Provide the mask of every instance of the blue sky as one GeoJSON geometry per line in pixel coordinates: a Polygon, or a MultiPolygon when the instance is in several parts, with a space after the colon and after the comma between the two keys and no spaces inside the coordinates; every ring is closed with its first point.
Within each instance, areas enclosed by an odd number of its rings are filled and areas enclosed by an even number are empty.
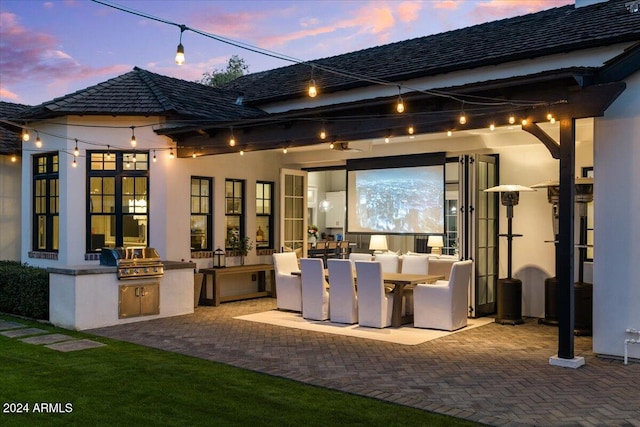
{"type": "MultiPolygon", "coordinates": [[[[204,72],[225,68],[229,57],[234,54],[244,59],[252,72],[286,66],[292,63],[252,52],[188,31],[184,32],[182,40],[185,49],[186,65],[179,67],[173,62],[180,35],[179,27],[134,15],[88,0],[0,0],[0,100],[35,105],[123,74],[137,66],[153,72],[192,81],[200,78],[204,72]]],[[[442,32],[573,3],[575,0],[435,0],[413,1],[391,0],[386,1],[348,0],[257,1],[239,0],[103,0],[108,3],[202,31],[300,60],[311,60],[353,51],[369,47],[442,32]]]]}

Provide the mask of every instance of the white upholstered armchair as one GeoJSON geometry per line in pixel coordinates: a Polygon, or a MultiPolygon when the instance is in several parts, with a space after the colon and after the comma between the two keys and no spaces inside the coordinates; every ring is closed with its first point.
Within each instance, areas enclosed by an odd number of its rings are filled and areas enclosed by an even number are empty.
{"type": "Polygon", "coordinates": [[[413,291],[414,307],[414,327],[452,331],[467,326],[468,308],[468,288],[472,271],[472,260],[454,262],[452,266],[449,280],[440,280],[433,284],[420,284],[415,286],[413,291]]]}
{"type": "Polygon", "coordinates": [[[357,297],[352,267],[352,263],[348,260],[344,259],[329,259],[327,262],[329,273],[329,281],[331,285],[331,290],[329,295],[330,307],[330,318],[331,322],[350,324],[354,324],[358,322],[358,316],[357,297]]]}
{"type": "Polygon", "coordinates": [[[371,261],[358,261],[355,263],[357,276],[358,290],[358,322],[360,326],[365,326],[377,328],[383,328],[391,325],[394,294],[390,293],[386,294],[383,279],[381,262],[371,261]]]}
{"type": "Polygon", "coordinates": [[[302,312],[302,302],[301,277],[292,275],[291,272],[299,270],[296,254],[293,252],[273,253],[276,286],[277,306],[278,309],[302,312]]]}

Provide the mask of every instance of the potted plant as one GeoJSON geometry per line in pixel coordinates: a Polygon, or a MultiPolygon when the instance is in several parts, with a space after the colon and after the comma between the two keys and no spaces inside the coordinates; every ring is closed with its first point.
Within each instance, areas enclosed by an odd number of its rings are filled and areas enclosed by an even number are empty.
{"type": "Polygon", "coordinates": [[[240,256],[241,260],[241,265],[244,265],[244,257],[248,255],[249,251],[251,251],[253,247],[253,243],[248,236],[243,238],[236,235],[233,235],[230,240],[230,246],[232,251],[240,256]]]}

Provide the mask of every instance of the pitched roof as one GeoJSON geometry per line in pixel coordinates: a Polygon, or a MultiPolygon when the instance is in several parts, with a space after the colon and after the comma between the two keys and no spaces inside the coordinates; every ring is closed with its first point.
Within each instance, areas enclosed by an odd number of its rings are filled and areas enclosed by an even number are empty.
{"type": "Polygon", "coordinates": [[[266,114],[259,109],[236,104],[238,93],[231,90],[224,90],[157,74],[135,67],[132,71],[98,84],[52,100],[34,107],[25,113],[24,117],[34,119],[76,114],[89,115],[155,115],[186,119],[228,120],[232,119],[257,117],[266,114]]]}
{"type": "MultiPolygon", "coordinates": [[[[12,154],[21,149],[20,139],[20,130],[4,122],[0,122],[0,154],[12,154]]],[[[17,116],[30,108],[30,106],[0,101],[0,120],[5,120],[13,122],[13,119],[17,116]]]]}
{"type": "Polygon", "coordinates": [[[311,77],[311,64],[315,64],[314,79],[324,93],[355,87],[371,85],[362,76],[398,83],[411,78],[430,76],[453,71],[493,65],[624,42],[640,41],[640,14],[629,12],[624,4],[630,0],[611,0],[607,2],[578,8],[573,5],[549,9],[536,13],[495,21],[461,29],[370,48],[354,52],[244,76],[229,83],[223,88],[243,91],[247,102],[253,105],[304,96],[304,92],[311,77]],[[343,75],[322,71],[329,68],[361,76],[354,79],[343,75]]]}

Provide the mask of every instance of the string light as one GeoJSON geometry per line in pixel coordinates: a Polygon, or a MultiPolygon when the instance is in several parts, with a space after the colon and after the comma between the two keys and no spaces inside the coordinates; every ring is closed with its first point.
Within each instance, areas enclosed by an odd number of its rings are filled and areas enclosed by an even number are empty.
{"type": "Polygon", "coordinates": [[[512,114],[511,114],[508,119],[509,124],[514,124],[515,122],[515,116],[512,114]]]}
{"type": "Polygon", "coordinates": [[[137,159],[135,151],[132,156],[132,162],[135,163],[137,162],[137,159]]]}
{"type": "Polygon", "coordinates": [[[75,140],[75,145],[74,152],[73,152],[75,157],[77,157],[79,154],[78,144],[78,140],[76,138],[75,140]]]}
{"type": "Polygon", "coordinates": [[[493,123],[491,123],[489,127],[490,131],[494,131],[495,129],[495,124],[493,123]]]}
{"type": "Polygon", "coordinates": [[[244,154],[244,150],[240,150],[240,155],[243,156],[244,154]]]}
{"type": "Polygon", "coordinates": [[[521,124],[523,125],[521,126],[526,126],[528,122],[527,119],[522,119],[521,124]]]}
{"type": "Polygon", "coordinates": [[[450,137],[452,136],[452,131],[450,130],[447,131],[447,136],[450,137]]]}
{"type": "Polygon", "coordinates": [[[78,156],[74,155],[73,161],[72,163],[72,167],[76,168],[77,166],[77,162],[76,157],[78,156]]]}
{"type": "Polygon", "coordinates": [[[30,136],[29,132],[27,128],[24,128],[22,134],[22,141],[27,142],[30,140],[30,136]]]}
{"type": "Polygon", "coordinates": [[[153,153],[153,158],[152,160],[155,164],[157,162],[156,151],[154,148],[153,153]]]}
{"type": "Polygon", "coordinates": [[[37,148],[41,148],[43,144],[41,139],[39,135],[39,132],[36,131],[36,135],[37,135],[35,143],[35,145],[37,148]]]}
{"type": "Polygon", "coordinates": [[[135,148],[137,144],[136,138],[134,132],[135,126],[131,126],[132,133],[131,140],[130,139],[131,146],[135,148]]]}
{"type": "Polygon", "coordinates": [[[405,110],[405,108],[401,94],[401,87],[399,86],[398,85],[399,93],[396,107],[396,111],[399,113],[403,113],[405,110]]]}
{"type": "Polygon", "coordinates": [[[323,127],[320,132],[320,139],[322,139],[322,140],[326,139],[326,131],[324,127],[323,127]]]}
{"type": "Polygon", "coordinates": [[[333,151],[334,147],[334,142],[331,142],[329,145],[330,149],[332,149],[333,151]]]}
{"type": "Polygon", "coordinates": [[[175,58],[175,63],[180,66],[184,64],[185,62],[184,48],[182,44],[182,35],[185,30],[186,30],[186,26],[182,25],[180,25],[180,39],[179,44],[177,47],[177,52],[175,58]]]}
{"type": "Polygon", "coordinates": [[[413,125],[409,125],[408,129],[407,131],[409,135],[413,135],[415,131],[414,127],[413,125]]]}
{"type": "Polygon", "coordinates": [[[173,152],[173,148],[170,148],[169,157],[170,159],[174,159],[175,157],[173,152]]]}
{"type": "Polygon", "coordinates": [[[192,159],[193,157],[195,159],[197,156],[195,151],[193,151],[192,155],[192,159]]]}
{"type": "Polygon", "coordinates": [[[17,163],[17,157],[15,153],[13,155],[12,153],[11,161],[15,163],[16,161],[17,163]]]}
{"type": "Polygon", "coordinates": [[[465,114],[464,111],[460,114],[459,118],[459,122],[462,126],[463,125],[467,123],[467,119],[465,114]]]}
{"type": "Polygon", "coordinates": [[[286,147],[284,147],[283,150],[283,154],[287,154],[288,151],[286,147]]]}
{"type": "Polygon", "coordinates": [[[110,146],[111,145],[107,145],[107,152],[106,156],[109,161],[111,159],[110,146]]]}
{"type": "Polygon", "coordinates": [[[550,122],[552,124],[554,124],[556,121],[555,117],[551,117],[550,122]]]}
{"type": "Polygon", "coordinates": [[[231,135],[229,141],[229,145],[232,147],[234,147],[236,144],[235,138],[234,137],[233,130],[232,128],[230,129],[231,135]]]}

